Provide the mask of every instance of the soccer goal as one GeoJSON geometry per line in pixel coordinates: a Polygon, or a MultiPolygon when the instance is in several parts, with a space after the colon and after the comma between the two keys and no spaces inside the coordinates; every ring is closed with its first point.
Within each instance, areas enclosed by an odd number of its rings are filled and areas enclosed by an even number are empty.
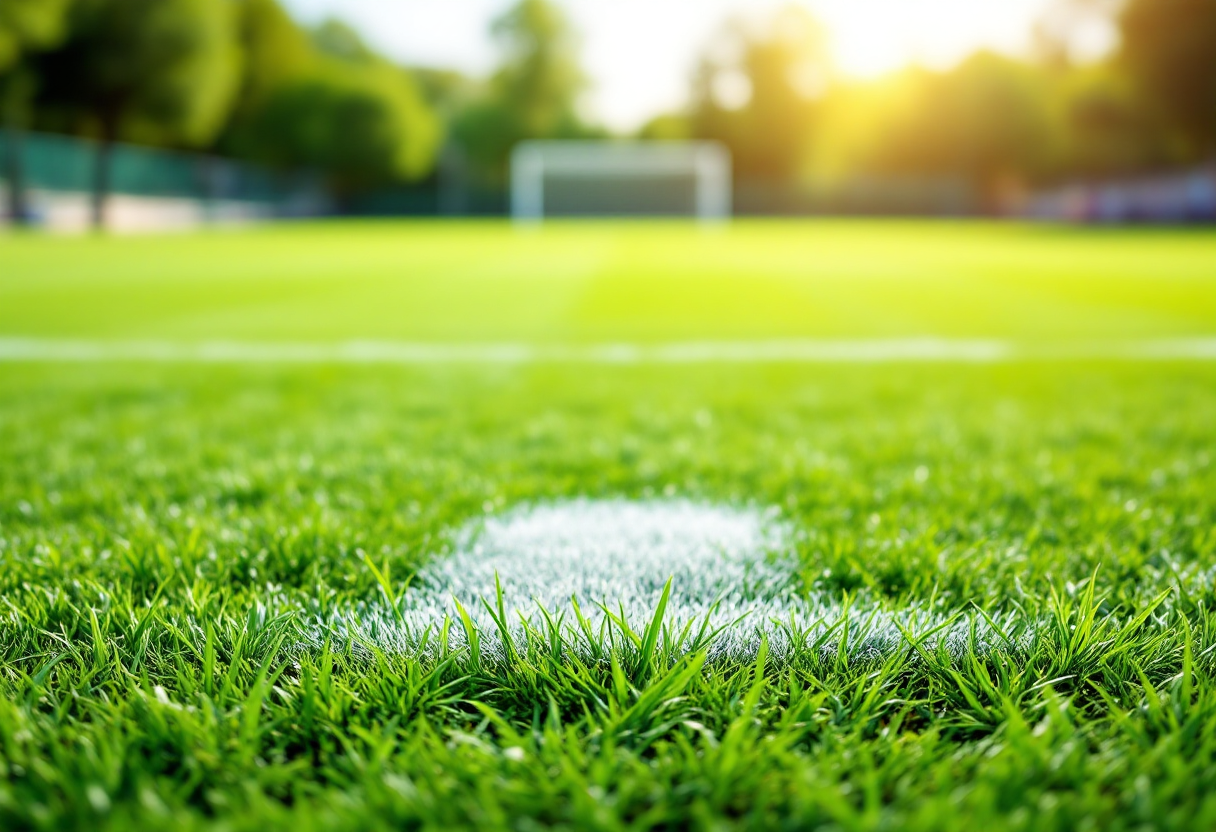
{"type": "Polygon", "coordinates": [[[511,157],[511,210],[516,222],[534,223],[550,217],[631,216],[692,216],[707,222],[723,221],[731,215],[731,164],[729,152],[719,143],[706,141],[686,142],[656,141],[527,141],[516,146],[511,157]]]}

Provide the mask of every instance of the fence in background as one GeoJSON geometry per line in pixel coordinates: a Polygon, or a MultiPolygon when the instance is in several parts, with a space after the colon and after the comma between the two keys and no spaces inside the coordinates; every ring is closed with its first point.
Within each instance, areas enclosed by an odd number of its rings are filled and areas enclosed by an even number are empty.
{"type": "MultiPolygon", "coordinates": [[[[152,229],[215,222],[235,222],[274,217],[318,215],[330,211],[330,201],[321,179],[313,174],[289,174],[226,159],[119,143],[112,148],[108,181],[111,197],[107,212],[111,225],[121,230],[152,229]]],[[[27,217],[33,224],[58,229],[85,227],[90,220],[90,201],[97,170],[98,146],[96,142],[73,137],[29,132],[18,134],[0,129],[0,178],[6,192],[0,212],[8,213],[10,201],[7,195],[16,166],[25,194],[27,217]]]]}
{"type": "Polygon", "coordinates": [[[736,215],[771,216],[965,216],[981,213],[982,205],[979,195],[968,180],[956,177],[920,176],[856,176],[832,181],[784,182],[745,179],[736,183],[734,200],[736,215]]]}
{"type": "MultiPolygon", "coordinates": [[[[745,180],[735,182],[733,194],[734,216],[965,216],[982,213],[982,206],[977,193],[967,182],[953,178],[869,177],[829,183],[799,183],[745,180]]],[[[510,213],[509,191],[504,187],[441,184],[430,181],[415,185],[388,188],[355,197],[345,206],[348,213],[367,216],[501,216],[510,213]]]]}
{"type": "MultiPolygon", "coordinates": [[[[1111,181],[1073,184],[1036,192],[1016,202],[993,209],[967,179],[944,177],[855,177],[833,182],[788,182],[739,179],[734,184],[734,213],[738,216],[882,215],[893,216],[943,216],[1000,215],[1066,222],[1216,222],[1216,167],[1210,167],[1111,181]]],[[[321,216],[340,212],[321,177],[314,174],[291,174],[211,156],[119,144],[112,149],[108,222],[116,230],[150,230],[285,217],[321,216]]],[[[19,161],[29,218],[35,225],[58,230],[87,229],[91,219],[91,193],[97,165],[97,144],[84,139],[39,133],[10,134],[0,128],[0,221],[8,211],[8,176],[13,158],[19,161]]],[[[477,184],[464,177],[444,176],[442,170],[425,182],[350,196],[342,202],[340,213],[367,216],[501,216],[510,212],[507,188],[477,184]]]]}

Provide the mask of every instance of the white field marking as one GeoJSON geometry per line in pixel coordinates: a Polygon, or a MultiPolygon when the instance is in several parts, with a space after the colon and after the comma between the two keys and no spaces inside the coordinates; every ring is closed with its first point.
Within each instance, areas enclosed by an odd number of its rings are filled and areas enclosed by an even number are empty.
{"type": "Polygon", "coordinates": [[[875,339],[805,339],[738,341],[697,341],[648,345],[642,344],[541,345],[522,343],[437,343],[382,341],[353,341],[336,343],[211,341],[193,342],[147,340],[61,339],[0,337],[0,362],[97,362],[283,364],[376,364],[399,365],[474,364],[522,365],[548,363],[638,365],[722,363],[862,363],[931,362],[996,363],[1019,361],[1087,359],[1134,361],[1176,360],[1216,362],[1216,336],[1191,338],[1103,341],[1038,346],[1011,340],[932,338],[875,339]]]}
{"type": "MultiPolygon", "coordinates": [[[[679,648],[688,650],[702,622],[711,621],[710,629],[725,628],[712,642],[711,655],[720,658],[748,659],[766,636],[774,656],[788,655],[796,638],[811,646],[821,637],[828,639],[819,649],[835,652],[842,628],[830,629],[844,618],[848,620],[847,645],[850,657],[885,656],[905,642],[896,621],[910,632],[924,633],[946,620],[941,613],[916,609],[888,612],[874,606],[842,608],[837,597],[808,598],[797,593],[797,562],[792,550],[792,531],[773,511],[717,506],[676,500],[638,502],[618,499],[569,501],[521,507],[467,526],[457,532],[455,553],[424,568],[402,600],[399,616],[383,604],[366,604],[317,624],[317,642],[334,635],[353,644],[369,643],[394,653],[418,653],[425,639],[433,651],[446,616],[451,623],[451,645],[467,646],[454,600],[459,602],[477,625],[487,655],[502,659],[503,643],[486,603],[496,605],[496,576],[501,585],[503,605],[517,645],[523,637],[523,622],[546,633],[544,610],[560,622],[567,646],[589,653],[586,637],[577,628],[571,598],[575,597],[596,634],[606,615],[603,607],[623,616],[635,632],[641,633],[656,611],[667,579],[673,584],[664,620],[676,634],[692,621],[691,635],[679,648]]],[[[956,651],[966,644],[969,623],[956,624],[940,635],[956,651]]],[[[976,628],[983,647],[994,636],[982,620],[976,628]]]]}

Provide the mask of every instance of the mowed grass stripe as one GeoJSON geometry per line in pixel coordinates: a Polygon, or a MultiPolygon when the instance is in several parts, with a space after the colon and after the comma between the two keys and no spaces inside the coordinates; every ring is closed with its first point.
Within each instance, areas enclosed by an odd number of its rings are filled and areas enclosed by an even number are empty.
{"type": "Polygon", "coordinates": [[[1203,229],[1108,229],[1010,224],[815,220],[779,222],[742,221],[709,235],[685,223],[570,223],[521,234],[504,223],[361,222],[287,225],[241,231],[120,239],[0,236],[0,335],[29,337],[305,343],[351,341],[558,344],[651,344],[757,340],[945,337],[1030,342],[1211,336],[1216,313],[1216,236],[1203,229]]]}

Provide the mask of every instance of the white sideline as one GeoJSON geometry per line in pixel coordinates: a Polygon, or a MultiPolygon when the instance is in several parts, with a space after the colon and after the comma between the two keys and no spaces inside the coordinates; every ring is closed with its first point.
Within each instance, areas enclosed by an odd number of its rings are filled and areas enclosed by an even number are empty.
{"type": "Polygon", "coordinates": [[[1216,336],[1192,338],[1117,340],[1045,345],[998,339],[912,338],[884,339],[801,339],[740,341],[710,340],[653,344],[615,343],[580,345],[545,345],[521,343],[433,343],[400,341],[292,342],[125,340],[0,337],[0,362],[98,362],[288,364],[495,364],[514,365],[552,363],[620,365],[726,363],[855,363],[922,362],[997,363],[1016,361],[1089,359],[1133,361],[1183,360],[1188,361],[1216,361],[1216,336]]]}

